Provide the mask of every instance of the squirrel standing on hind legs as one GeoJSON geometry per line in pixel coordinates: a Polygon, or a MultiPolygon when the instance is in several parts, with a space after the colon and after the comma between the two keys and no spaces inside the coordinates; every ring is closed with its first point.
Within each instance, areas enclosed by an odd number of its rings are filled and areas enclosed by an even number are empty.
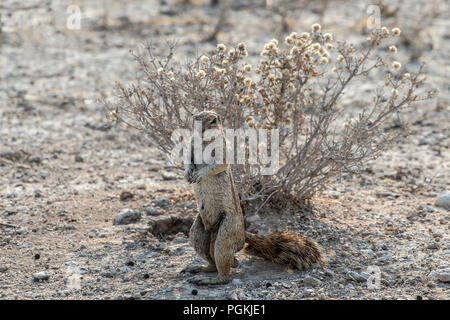
{"type": "MultiPolygon", "coordinates": [[[[231,168],[227,162],[207,164],[193,164],[194,154],[194,148],[191,140],[191,163],[186,165],[185,176],[186,180],[194,185],[194,191],[199,210],[199,213],[191,227],[189,236],[191,243],[198,254],[210,264],[206,266],[196,266],[184,268],[182,272],[218,272],[217,278],[198,276],[190,281],[198,285],[223,284],[230,282],[231,267],[237,267],[238,263],[234,254],[244,248],[245,253],[263,258],[276,263],[287,265],[292,268],[305,269],[316,263],[323,264],[322,254],[317,244],[302,235],[288,232],[278,232],[262,235],[256,235],[245,231],[243,212],[241,208],[239,195],[234,184],[231,168]]],[[[204,142],[203,135],[206,130],[214,129],[222,131],[222,137],[225,137],[220,117],[216,113],[209,111],[204,111],[194,115],[194,122],[199,121],[202,125],[202,141],[204,142]]]]}

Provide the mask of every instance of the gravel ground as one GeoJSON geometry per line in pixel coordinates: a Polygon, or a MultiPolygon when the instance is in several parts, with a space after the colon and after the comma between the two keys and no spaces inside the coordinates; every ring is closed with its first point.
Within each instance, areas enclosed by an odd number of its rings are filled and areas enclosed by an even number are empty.
{"type": "MultiPolygon", "coordinates": [[[[68,1],[52,1],[51,10],[34,6],[42,1],[26,1],[26,5],[12,0],[4,0],[0,6],[3,25],[0,42],[0,299],[448,299],[450,284],[449,200],[450,180],[450,99],[449,84],[450,20],[446,1],[408,1],[396,16],[383,18],[382,24],[401,27],[403,36],[399,46],[399,58],[406,70],[414,70],[420,62],[426,61],[429,86],[440,90],[438,98],[416,106],[404,115],[411,123],[410,134],[380,158],[368,164],[360,176],[344,176],[312,200],[312,209],[307,211],[292,207],[279,212],[268,208],[257,215],[249,210],[246,219],[249,231],[264,232],[279,230],[298,231],[316,239],[323,248],[328,260],[328,266],[307,271],[295,271],[239,253],[240,266],[233,271],[231,284],[215,287],[197,287],[189,283],[190,275],[178,273],[187,264],[200,262],[186,236],[196,211],[191,188],[142,135],[127,128],[109,125],[97,100],[100,91],[110,96],[116,79],[126,83],[134,78],[137,68],[128,51],[151,39],[158,52],[164,53],[166,39],[178,40],[177,60],[213,49],[216,44],[199,42],[211,29],[217,18],[217,12],[208,6],[176,7],[172,1],[105,1],[107,9],[95,0],[69,1],[80,6],[83,17],[81,30],[67,30],[66,25],[68,1]],[[370,289],[370,269],[380,271],[380,286],[370,289]],[[127,224],[116,224],[125,216],[127,224]]],[[[368,4],[363,1],[332,1],[322,17],[313,5],[291,14],[288,20],[291,30],[306,31],[314,21],[321,21],[324,28],[349,41],[360,43],[365,41],[363,16],[368,4]]],[[[259,61],[259,47],[278,34],[279,17],[263,8],[247,8],[248,1],[237,1],[226,26],[218,35],[219,41],[226,43],[248,42],[250,61],[259,61]]],[[[363,100],[360,94],[349,92],[343,103],[350,113],[355,112],[363,100]]],[[[370,91],[380,80],[375,77],[360,86],[370,91]]]]}

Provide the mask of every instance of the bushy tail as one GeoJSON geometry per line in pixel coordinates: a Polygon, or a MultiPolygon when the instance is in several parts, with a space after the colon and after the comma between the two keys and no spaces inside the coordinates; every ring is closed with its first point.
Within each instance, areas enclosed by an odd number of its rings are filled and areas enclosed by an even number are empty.
{"type": "Polygon", "coordinates": [[[292,268],[303,269],[309,268],[312,264],[317,263],[323,266],[324,264],[323,256],[320,248],[317,243],[300,234],[296,234],[288,232],[276,232],[259,236],[248,232],[246,232],[246,243],[244,247],[244,252],[247,254],[263,258],[276,263],[287,265],[292,268]]]}

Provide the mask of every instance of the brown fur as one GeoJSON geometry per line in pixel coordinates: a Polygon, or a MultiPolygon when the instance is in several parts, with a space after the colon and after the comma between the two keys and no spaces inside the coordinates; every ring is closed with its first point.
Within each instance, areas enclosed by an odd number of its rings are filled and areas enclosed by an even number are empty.
{"type": "Polygon", "coordinates": [[[302,235],[288,232],[277,232],[266,234],[261,236],[246,232],[246,244],[243,251],[247,254],[263,258],[272,262],[280,264],[287,265],[292,268],[303,270],[311,267],[315,263],[322,265],[324,264],[321,251],[317,243],[309,239],[302,235]]]}
{"type": "MultiPolygon", "coordinates": [[[[213,272],[217,270],[218,274],[217,278],[204,277],[200,276],[191,281],[197,284],[220,284],[229,282],[231,269],[238,265],[234,255],[244,247],[246,241],[245,252],[278,263],[285,264],[293,268],[304,269],[315,263],[323,264],[322,254],[317,244],[303,236],[286,232],[269,234],[260,236],[245,232],[244,218],[230,168],[227,163],[222,164],[190,164],[186,166],[185,178],[194,185],[194,190],[199,210],[199,214],[195,220],[190,230],[190,240],[197,253],[204,259],[209,262],[208,266],[186,268],[182,271],[197,272],[213,272]]],[[[202,122],[203,131],[211,128],[223,130],[218,115],[212,112],[204,111],[194,116],[194,120],[202,122]]]]}

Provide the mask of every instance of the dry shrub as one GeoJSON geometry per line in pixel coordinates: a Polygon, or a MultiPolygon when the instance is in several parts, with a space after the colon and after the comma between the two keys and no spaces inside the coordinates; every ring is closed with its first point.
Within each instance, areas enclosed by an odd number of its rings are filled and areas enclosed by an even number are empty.
{"type": "Polygon", "coordinates": [[[391,42],[401,31],[397,29],[387,29],[373,30],[365,45],[359,49],[344,41],[335,41],[331,33],[322,33],[320,25],[314,24],[310,33],[293,33],[286,38],[283,45],[274,40],[265,45],[258,65],[252,66],[246,63],[247,49],[244,43],[228,49],[221,43],[212,54],[201,56],[181,67],[172,60],[173,45],[167,58],[159,59],[153,55],[150,45],[144,53],[134,55],[145,75],[129,86],[118,84],[116,103],[109,103],[112,117],[146,133],[162,152],[169,154],[174,144],[170,134],[177,128],[191,128],[190,115],[203,110],[215,110],[222,118],[226,128],[278,128],[280,133],[280,168],[275,175],[264,176],[260,175],[260,167],[255,165],[232,165],[234,176],[245,201],[258,200],[264,204],[275,195],[305,200],[324,187],[330,179],[344,173],[355,172],[370,159],[374,159],[398,137],[399,130],[387,130],[387,125],[412,103],[430,98],[434,92],[416,93],[423,85],[422,67],[416,74],[403,73],[399,62],[394,61],[396,48],[380,53],[380,43],[391,42]],[[356,118],[348,119],[338,102],[350,83],[361,84],[373,72],[381,72],[385,78],[356,118]]]}

